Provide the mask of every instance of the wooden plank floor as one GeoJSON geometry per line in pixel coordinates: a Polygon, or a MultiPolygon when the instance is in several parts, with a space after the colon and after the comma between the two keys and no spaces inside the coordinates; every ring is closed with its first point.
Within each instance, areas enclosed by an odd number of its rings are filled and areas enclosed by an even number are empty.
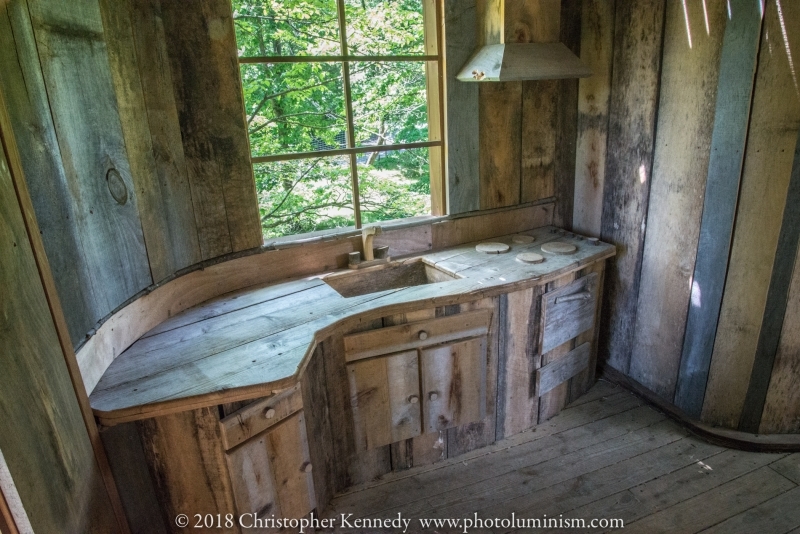
{"type": "MultiPolygon", "coordinates": [[[[323,516],[340,520],[342,514],[352,514],[352,518],[396,518],[398,513],[411,522],[407,532],[460,532],[464,529],[444,526],[424,528],[418,519],[445,518],[512,518],[585,519],[624,519],[624,532],[800,533],[800,454],[750,453],[712,445],[700,440],[623,389],[601,380],[586,394],[549,422],[485,448],[430,466],[394,473],[336,497],[323,516]]],[[[501,528],[471,528],[468,532],[512,532],[526,530],[501,528]]],[[[612,529],[573,529],[569,532],[603,532],[612,529]]],[[[568,530],[540,528],[529,532],[559,532],[568,530]]],[[[368,527],[361,532],[376,532],[368,527]]]]}

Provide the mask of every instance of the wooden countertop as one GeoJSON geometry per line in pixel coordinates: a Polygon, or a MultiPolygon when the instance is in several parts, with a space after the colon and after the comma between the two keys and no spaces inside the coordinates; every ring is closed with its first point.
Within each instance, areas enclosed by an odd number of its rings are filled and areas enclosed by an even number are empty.
{"type": "Polygon", "coordinates": [[[511,236],[491,239],[509,244],[512,250],[503,254],[486,254],[477,252],[473,243],[404,258],[401,262],[422,261],[459,278],[455,280],[382,291],[349,298],[343,297],[321,279],[330,273],[289,282],[251,287],[215,298],[172,317],[145,334],[112,362],[90,395],[91,407],[102,423],[113,424],[222,403],[260,397],[295,384],[317,343],[339,329],[345,331],[361,322],[403,311],[441,306],[508,292],[543,283],[588,264],[615,255],[614,246],[602,243],[592,244],[583,238],[548,226],[524,233],[537,237],[534,242],[526,245],[512,243],[511,236]],[[574,255],[558,256],[541,251],[541,244],[558,239],[575,244],[579,249],[574,255]],[[547,259],[541,264],[526,264],[515,260],[519,252],[539,252],[547,259]]]}

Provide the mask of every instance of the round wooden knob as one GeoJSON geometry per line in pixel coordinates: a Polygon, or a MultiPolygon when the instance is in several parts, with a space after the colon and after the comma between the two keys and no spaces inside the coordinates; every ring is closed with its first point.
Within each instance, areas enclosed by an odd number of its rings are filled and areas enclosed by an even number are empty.
{"type": "Polygon", "coordinates": [[[430,392],[432,393],[429,393],[429,400],[434,401],[438,399],[438,393],[434,392],[430,392]]]}
{"type": "Polygon", "coordinates": [[[264,413],[265,418],[267,419],[271,419],[275,417],[276,413],[276,411],[272,408],[268,408],[264,413]]]}
{"type": "Polygon", "coordinates": [[[301,467],[301,471],[307,473],[311,473],[313,468],[312,464],[309,462],[304,462],[301,467]]]}
{"type": "Polygon", "coordinates": [[[408,400],[411,404],[415,404],[419,402],[419,399],[417,395],[411,395],[408,399],[408,400]]]}
{"type": "Polygon", "coordinates": [[[420,340],[426,340],[428,337],[428,333],[425,331],[420,331],[418,336],[420,340]]]}

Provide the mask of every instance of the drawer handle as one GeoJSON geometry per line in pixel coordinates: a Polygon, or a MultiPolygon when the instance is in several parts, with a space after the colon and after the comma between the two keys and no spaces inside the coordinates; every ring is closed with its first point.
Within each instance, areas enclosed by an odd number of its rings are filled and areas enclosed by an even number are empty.
{"type": "Polygon", "coordinates": [[[416,395],[411,395],[408,399],[408,400],[411,404],[415,404],[419,402],[419,397],[416,395]]]}
{"type": "Polygon", "coordinates": [[[561,297],[557,297],[555,300],[555,304],[579,300],[589,300],[592,296],[592,292],[587,291],[577,293],[561,297]]]}
{"type": "Polygon", "coordinates": [[[425,340],[428,338],[428,334],[427,332],[423,330],[424,331],[420,331],[418,335],[419,339],[420,340],[424,341],[425,340]]]}
{"type": "Polygon", "coordinates": [[[436,401],[437,400],[439,396],[438,393],[434,392],[430,392],[429,395],[429,400],[434,401],[436,401]]]}
{"type": "Polygon", "coordinates": [[[311,473],[313,468],[311,462],[304,462],[301,466],[301,471],[307,473],[311,473]]]}
{"type": "Polygon", "coordinates": [[[267,419],[271,419],[275,417],[276,413],[276,411],[272,408],[267,408],[264,413],[264,417],[267,419]]]}

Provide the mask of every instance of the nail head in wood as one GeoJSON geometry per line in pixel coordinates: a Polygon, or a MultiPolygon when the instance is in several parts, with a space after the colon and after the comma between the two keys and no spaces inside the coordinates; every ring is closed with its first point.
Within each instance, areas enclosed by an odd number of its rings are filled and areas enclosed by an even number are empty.
{"type": "Polygon", "coordinates": [[[418,335],[419,339],[424,341],[425,340],[428,338],[428,334],[427,332],[423,330],[424,331],[420,331],[418,335]]]}
{"type": "Polygon", "coordinates": [[[304,462],[301,467],[301,471],[305,472],[306,473],[311,473],[313,468],[312,464],[309,462],[304,462]]]}
{"type": "Polygon", "coordinates": [[[408,400],[411,404],[415,404],[418,403],[419,399],[417,395],[411,395],[408,400]]]}
{"type": "Polygon", "coordinates": [[[438,395],[436,392],[432,392],[430,393],[429,394],[429,400],[434,401],[438,399],[438,395]]]}
{"type": "Polygon", "coordinates": [[[275,417],[276,413],[276,411],[272,408],[267,408],[269,409],[265,410],[264,415],[266,419],[271,419],[275,417]]]}

